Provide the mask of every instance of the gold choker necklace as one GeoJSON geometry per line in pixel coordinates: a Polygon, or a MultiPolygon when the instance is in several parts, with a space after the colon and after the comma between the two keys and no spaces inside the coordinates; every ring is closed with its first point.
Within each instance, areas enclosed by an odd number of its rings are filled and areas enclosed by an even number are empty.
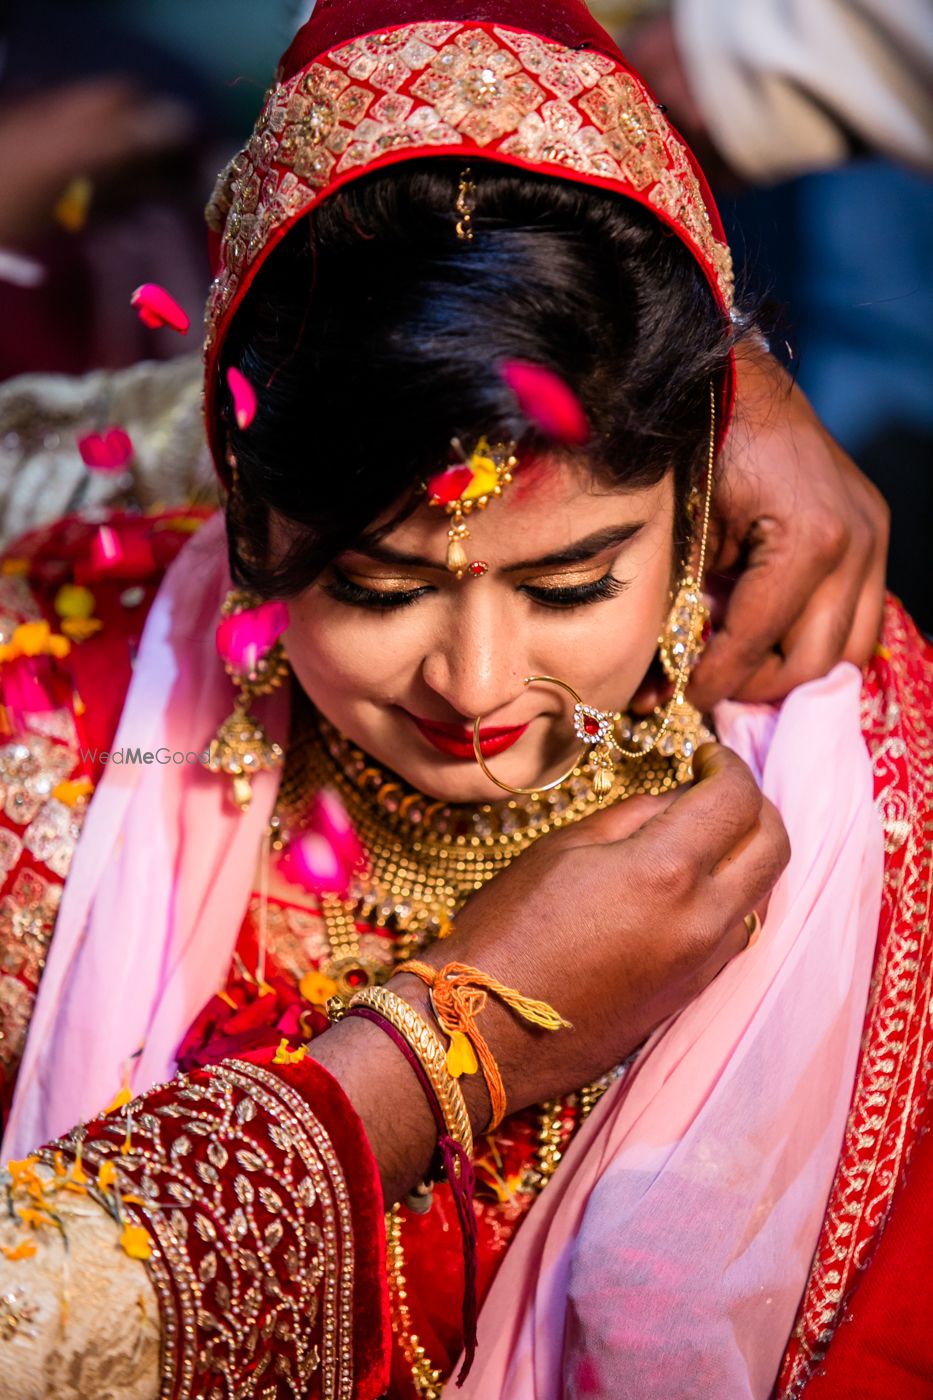
{"type": "MultiPolygon", "coordinates": [[[[359,957],[358,923],[385,929],[393,935],[392,962],[396,966],[448,931],[451,921],[469,896],[498,874],[521,852],[549,831],[573,824],[599,809],[588,780],[580,773],[573,775],[564,790],[496,804],[450,804],[426,796],[376,764],[315,711],[295,685],[292,726],[278,798],[269,833],[273,850],[281,850],[306,828],[315,795],[326,788],[337,792],[368,858],[368,873],[354,880],[344,899],[324,895],[321,903],[333,953],[325,971],[336,982],[340,996],[391,975],[391,963],[372,965],[359,957]]],[[[654,753],[617,769],[614,786],[604,806],[638,793],[657,794],[671,790],[689,777],[689,760],[654,753]]]]}

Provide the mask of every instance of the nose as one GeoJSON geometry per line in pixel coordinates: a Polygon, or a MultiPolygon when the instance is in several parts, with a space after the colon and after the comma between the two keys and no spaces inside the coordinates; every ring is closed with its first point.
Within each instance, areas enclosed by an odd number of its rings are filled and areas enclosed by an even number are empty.
{"type": "Polygon", "coordinates": [[[422,672],[426,684],[460,716],[471,721],[478,714],[493,721],[507,718],[506,711],[524,691],[523,678],[529,674],[519,629],[509,626],[492,591],[484,598],[478,589],[467,605],[457,609],[424,658],[422,672]]]}

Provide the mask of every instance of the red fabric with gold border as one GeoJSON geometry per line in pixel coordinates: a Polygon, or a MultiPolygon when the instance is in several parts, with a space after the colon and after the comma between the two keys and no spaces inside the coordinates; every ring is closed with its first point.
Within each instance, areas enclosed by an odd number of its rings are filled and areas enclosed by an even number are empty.
{"type": "Polygon", "coordinates": [[[865,673],[862,702],[863,730],[873,763],[877,804],[885,830],[885,870],[878,945],[863,1046],[845,1138],[811,1274],[775,1393],[783,1400],[811,1391],[822,1400],[933,1394],[933,1331],[928,1322],[918,1333],[905,1324],[921,1298],[931,1296],[933,1272],[921,1245],[933,1223],[933,1152],[923,1139],[933,1121],[933,919],[933,651],[895,599],[888,599],[881,642],[865,673]],[[912,1391],[919,1373],[926,1388],[912,1391]]]}

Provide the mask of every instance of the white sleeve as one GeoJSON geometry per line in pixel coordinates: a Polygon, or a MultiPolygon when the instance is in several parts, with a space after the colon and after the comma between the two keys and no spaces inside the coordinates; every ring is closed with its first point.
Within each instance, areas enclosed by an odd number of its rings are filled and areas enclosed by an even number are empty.
{"type": "Polygon", "coordinates": [[[861,146],[923,169],[933,170],[933,7],[928,0],[673,0],[673,23],[689,84],[718,149],[739,173],[758,184],[841,163],[861,146]]]}

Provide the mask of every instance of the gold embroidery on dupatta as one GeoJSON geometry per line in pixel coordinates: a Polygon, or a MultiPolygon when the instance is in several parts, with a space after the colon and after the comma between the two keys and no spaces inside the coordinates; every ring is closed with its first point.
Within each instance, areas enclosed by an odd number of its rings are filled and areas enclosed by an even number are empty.
{"type": "Polygon", "coordinates": [[[555,175],[566,169],[630,186],[667,218],[681,225],[714,269],[725,305],[732,305],[733,275],[730,249],[715,236],[699,183],[684,148],[639,81],[601,53],[573,49],[507,28],[443,23],[417,23],[342,44],[292,78],[271,88],[250,142],[221,175],[207,210],[208,223],[222,236],[220,270],[212,286],[206,314],[207,349],[252,262],[274,234],[303,212],[326,185],[352,169],[369,166],[385,155],[404,148],[443,148],[470,141],[483,151],[554,168],[555,175]]]}
{"type": "MultiPolygon", "coordinates": [[[[921,1109],[922,1080],[930,1053],[931,982],[929,978],[933,809],[933,735],[919,699],[919,685],[909,680],[897,692],[863,697],[863,728],[867,731],[876,783],[876,806],[884,826],[886,859],[882,898],[883,913],[894,929],[878,960],[870,992],[864,1049],[824,1228],[830,1244],[821,1246],[813,1266],[793,1339],[798,1348],[776,1394],[783,1400],[799,1395],[822,1358],[841,1318],[843,1302],[855,1273],[867,1263],[866,1251],[880,1235],[904,1167],[906,1146],[921,1109]],[[898,929],[897,908],[910,911],[898,929]]],[[[889,604],[882,639],[893,659],[908,657],[911,648],[902,614],[889,604]]]]}

